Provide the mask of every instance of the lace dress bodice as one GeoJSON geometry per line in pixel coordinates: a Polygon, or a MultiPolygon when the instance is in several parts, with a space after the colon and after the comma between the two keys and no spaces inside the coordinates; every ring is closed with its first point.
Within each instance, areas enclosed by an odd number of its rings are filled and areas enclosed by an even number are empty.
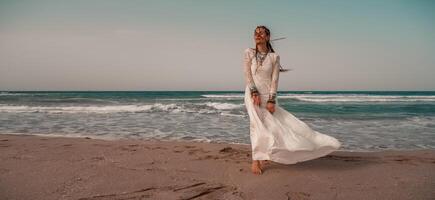
{"type": "Polygon", "coordinates": [[[247,48],[244,52],[244,72],[246,87],[251,88],[256,88],[259,92],[261,96],[267,96],[276,95],[278,86],[279,76],[280,56],[276,53],[269,52],[263,62],[261,66],[257,63],[255,56],[255,49],[247,48]]]}

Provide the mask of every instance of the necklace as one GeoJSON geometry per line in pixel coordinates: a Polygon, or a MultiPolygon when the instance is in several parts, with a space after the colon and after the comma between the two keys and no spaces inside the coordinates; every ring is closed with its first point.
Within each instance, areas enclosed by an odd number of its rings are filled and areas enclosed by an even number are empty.
{"type": "Polygon", "coordinates": [[[261,68],[263,63],[263,62],[266,58],[269,52],[269,51],[264,54],[260,52],[257,52],[256,55],[257,69],[256,67],[255,74],[260,66],[261,68]]]}

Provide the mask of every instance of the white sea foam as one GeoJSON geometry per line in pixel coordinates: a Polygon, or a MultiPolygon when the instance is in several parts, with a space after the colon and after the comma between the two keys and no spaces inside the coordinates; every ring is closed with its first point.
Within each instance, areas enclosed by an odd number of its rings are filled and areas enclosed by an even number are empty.
{"type": "Polygon", "coordinates": [[[241,108],[243,104],[220,103],[216,102],[205,102],[207,103],[202,103],[190,104],[194,106],[186,106],[186,104],[174,104],[176,103],[166,104],[159,103],[144,105],[116,105],[94,106],[31,106],[9,105],[0,105],[0,112],[21,113],[31,112],[52,113],[107,113],[130,112],[145,112],[162,111],[166,111],[175,113],[180,112],[187,112],[210,113],[216,113],[221,111],[219,110],[228,110],[241,108]],[[208,106],[212,109],[207,109],[202,106],[208,106]]]}
{"type": "Polygon", "coordinates": [[[242,117],[243,119],[243,117],[247,117],[247,115],[235,114],[228,113],[226,112],[221,112],[223,113],[219,113],[224,116],[238,117],[242,117]]]}
{"type": "MultiPolygon", "coordinates": [[[[376,95],[354,94],[313,94],[308,92],[305,94],[278,94],[278,98],[283,99],[293,99],[301,101],[314,102],[414,102],[418,101],[429,102],[435,102],[435,96],[433,95],[376,95]]],[[[207,95],[202,95],[203,97],[210,98],[222,98],[229,99],[227,98],[239,99],[244,97],[244,94],[211,94],[207,95]]]]}
{"type": "Polygon", "coordinates": [[[240,98],[243,98],[244,96],[244,94],[225,94],[219,95],[215,94],[212,94],[208,95],[200,95],[207,98],[238,98],[236,99],[240,98]]]}
{"type": "Polygon", "coordinates": [[[35,112],[58,113],[105,113],[126,112],[135,112],[148,111],[154,109],[167,110],[175,106],[175,104],[170,104],[166,105],[160,104],[155,104],[153,105],[128,105],[106,106],[12,106],[6,105],[8,106],[0,106],[0,112],[35,112]]]}
{"type": "Polygon", "coordinates": [[[0,96],[20,96],[25,95],[29,95],[31,94],[23,93],[18,93],[4,92],[0,92],[0,96]]]}
{"type": "Polygon", "coordinates": [[[240,108],[244,105],[242,104],[235,104],[227,103],[211,102],[207,102],[206,105],[214,108],[220,110],[224,110],[240,108]]]}
{"type": "Polygon", "coordinates": [[[416,95],[403,96],[395,95],[354,95],[356,94],[348,95],[345,94],[341,95],[315,94],[285,94],[283,95],[279,95],[279,98],[286,99],[295,99],[300,101],[315,102],[415,102],[419,101],[428,102],[435,102],[435,96],[431,95],[430,96],[416,95]]]}

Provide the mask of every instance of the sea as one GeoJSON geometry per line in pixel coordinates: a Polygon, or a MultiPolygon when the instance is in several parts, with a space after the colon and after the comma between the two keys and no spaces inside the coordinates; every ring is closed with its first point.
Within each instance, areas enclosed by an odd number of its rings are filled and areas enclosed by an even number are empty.
{"type": "MultiPolygon", "coordinates": [[[[179,141],[197,141],[217,143],[250,144],[249,129],[249,120],[244,103],[244,91],[0,91],[0,134],[23,134],[70,137],[86,137],[113,140],[125,139],[179,141]]],[[[343,144],[340,150],[347,151],[411,150],[420,149],[435,149],[435,91],[278,91],[278,105],[294,115],[316,131],[335,137],[343,144]]]]}

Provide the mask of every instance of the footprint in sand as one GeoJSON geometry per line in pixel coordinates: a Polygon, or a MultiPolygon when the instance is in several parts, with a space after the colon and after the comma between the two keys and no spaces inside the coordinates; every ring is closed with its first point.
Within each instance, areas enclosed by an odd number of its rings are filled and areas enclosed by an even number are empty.
{"type": "Polygon", "coordinates": [[[309,200],[310,198],[310,194],[302,192],[287,192],[286,194],[288,198],[288,199],[295,200],[309,200]]]}
{"type": "MultiPolygon", "coordinates": [[[[220,149],[218,153],[216,154],[210,154],[198,157],[197,160],[201,160],[214,159],[214,160],[218,159],[222,159],[226,161],[233,161],[237,163],[244,162],[249,162],[251,161],[247,158],[250,158],[251,155],[249,151],[242,150],[238,149],[235,149],[231,147],[227,147],[220,149]]],[[[211,151],[203,151],[203,153],[208,153],[211,151]]]]}
{"type": "Polygon", "coordinates": [[[150,187],[145,188],[129,192],[115,193],[111,194],[99,195],[88,197],[81,198],[78,200],[97,200],[120,199],[168,199],[169,196],[171,200],[172,199],[189,200],[198,198],[205,199],[225,199],[240,200],[242,199],[241,194],[235,187],[231,187],[220,183],[214,183],[199,182],[187,185],[179,186],[150,187]]]}
{"type": "Polygon", "coordinates": [[[202,152],[202,154],[211,152],[212,151],[208,151],[201,148],[195,148],[197,149],[192,149],[188,151],[188,154],[191,155],[197,155],[198,153],[201,154],[202,152]]]}

